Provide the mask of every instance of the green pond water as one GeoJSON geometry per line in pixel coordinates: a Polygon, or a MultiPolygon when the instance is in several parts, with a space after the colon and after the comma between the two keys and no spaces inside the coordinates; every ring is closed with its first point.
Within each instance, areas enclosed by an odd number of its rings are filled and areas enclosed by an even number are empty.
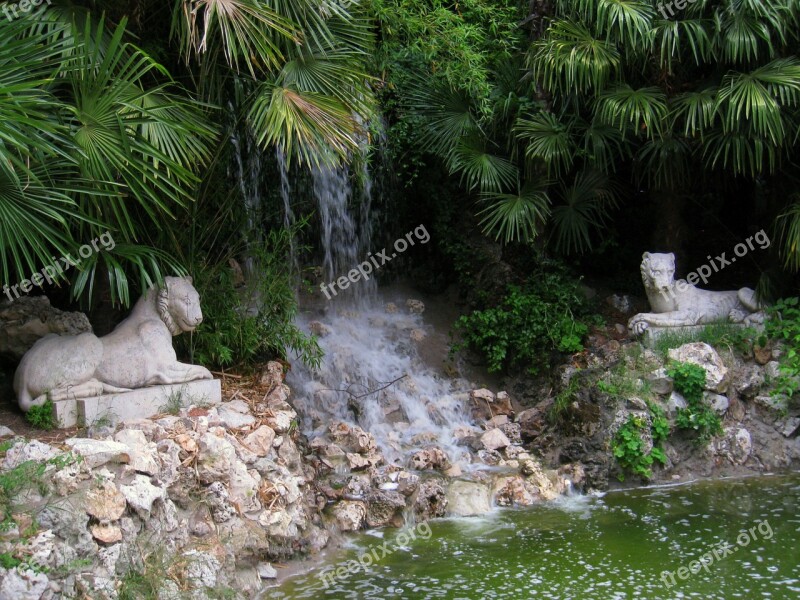
{"type": "Polygon", "coordinates": [[[542,598],[574,599],[775,598],[800,598],[800,476],[795,474],[612,492],[602,496],[572,497],[532,508],[499,510],[486,517],[437,520],[402,532],[390,530],[359,536],[350,546],[317,561],[314,568],[266,591],[265,598],[292,599],[310,598],[503,599],[542,598]],[[335,568],[354,566],[353,560],[372,564],[337,579],[335,568]],[[325,586],[321,573],[329,574],[325,586]]]}

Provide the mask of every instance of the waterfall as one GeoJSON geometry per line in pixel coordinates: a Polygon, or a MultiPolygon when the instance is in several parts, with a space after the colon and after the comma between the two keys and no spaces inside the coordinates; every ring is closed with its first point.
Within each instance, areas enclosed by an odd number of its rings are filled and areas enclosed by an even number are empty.
{"type": "MultiPolygon", "coordinates": [[[[280,182],[280,192],[283,204],[284,212],[284,227],[291,231],[295,223],[295,216],[291,204],[291,189],[289,179],[289,172],[285,154],[283,150],[280,146],[276,146],[276,158],[279,172],[280,182]]],[[[300,270],[296,247],[296,242],[293,235],[290,238],[290,267],[294,275],[299,275],[300,270]]]]}
{"type": "MultiPolygon", "coordinates": [[[[452,462],[467,463],[469,454],[455,443],[454,428],[470,425],[465,410],[465,393],[472,387],[468,382],[441,376],[421,358],[418,347],[423,341],[428,329],[421,314],[412,313],[404,297],[387,302],[391,298],[377,292],[375,273],[368,281],[358,281],[329,301],[322,298],[323,308],[314,315],[303,313],[301,326],[320,335],[319,342],[325,353],[321,366],[313,371],[296,361],[289,375],[289,383],[295,394],[294,403],[302,417],[304,431],[312,438],[322,434],[334,419],[356,424],[374,435],[386,460],[404,462],[410,453],[429,445],[437,445],[447,452],[452,462]]],[[[373,180],[365,153],[360,168],[360,186],[354,186],[348,166],[324,166],[311,168],[314,195],[318,206],[324,282],[329,284],[354,269],[377,249],[372,247],[373,180]]]]}

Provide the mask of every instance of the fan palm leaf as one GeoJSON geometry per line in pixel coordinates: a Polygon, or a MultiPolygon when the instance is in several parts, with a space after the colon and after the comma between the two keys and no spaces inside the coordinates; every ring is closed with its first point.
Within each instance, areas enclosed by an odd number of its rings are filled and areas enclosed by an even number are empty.
{"type": "Polygon", "coordinates": [[[494,236],[497,241],[501,239],[506,243],[531,241],[537,236],[550,214],[550,200],[547,193],[547,182],[542,182],[536,186],[528,184],[516,194],[484,194],[483,202],[489,204],[477,214],[481,219],[480,223],[485,234],[494,236]]]}
{"type": "Polygon", "coordinates": [[[579,172],[570,186],[562,186],[558,194],[561,202],[553,204],[551,219],[556,250],[565,254],[573,254],[586,252],[592,248],[591,232],[603,227],[611,209],[616,206],[616,195],[606,175],[596,170],[587,169],[579,172]]]}
{"type": "Polygon", "coordinates": [[[574,119],[563,123],[553,114],[549,112],[541,112],[529,118],[520,118],[517,122],[515,129],[518,139],[527,143],[525,154],[528,159],[540,159],[547,165],[548,171],[551,175],[558,176],[571,170],[576,151],[575,142],[571,131],[574,125],[574,119]]]}

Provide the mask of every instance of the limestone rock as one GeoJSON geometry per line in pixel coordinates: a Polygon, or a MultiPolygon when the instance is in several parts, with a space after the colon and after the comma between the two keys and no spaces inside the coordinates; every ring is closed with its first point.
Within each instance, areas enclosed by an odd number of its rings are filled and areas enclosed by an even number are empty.
{"type": "Polygon", "coordinates": [[[488,389],[482,388],[476,390],[472,390],[469,395],[470,403],[470,410],[474,420],[479,422],[488,420],[498,415],[504,415],[513,416],[514,412],[509,395],[505,392],[500,392],[496,395],[488,389]]]}
{"type": "Polygon", "coordinates": [[[236,460],[236,452],[234,446],[223,437],[219,437],[209,431],[200,438],[197,466],[197,472],[199,480],[206,485],[216,481],[228,482],[231,470],[236,460]]]}
{"type": "Polygon", "coordinates": [[[330,334],[330,329],[325,325],[319,321],[311,321],[309,324],[309,331],[314,335],[320,338],[324,338],[330,334]]]}
{"type": "Polygon", "coordinates": [[[674,383],[672,378],[667,375],[666,369],[662,367],[650,373],[646,376],[646,380],[650,383],[651,388],[654,393],[661,395],[665,395],[670,394],[673,390],[674,383]]]}
{"type": "Polygon", "coordinates": [[[518,476],[514,477],[508,477],[498,480],[495,491],[495,499],[498,506],[529,506],[534,503],[536,499],[532,493],[527,489],[525,478],[518,476]]]}
{"type": "Polygon", "coordinates": [[[750,433],[747,429],[740,427],[726,427],[723,436],[714,442],[714,451],[717,455],[726,457],[730,461],[735,464],[744,464],[750,456],[752,451],[752,441],[750,433]]]}
{"type": "Polygon", "coordinates": [[[166,492],[163,488],[153,485],[149,477],[137,474],[130,485],[124,485],[120,486],[120,490],[129,504],[139,515],[142,519],[148,519],[154,503],[157,500],[165,500],[167,497],[166,492]]]}
{"type": "Polygon", "coordinates": [[[669,358],[675,361],[692,363],[701,366],[706,372],[706,389],[718,393],[726,393],[729,384],[728,371],[718,353],[708,344],[701,342],[687,343],[680,347],[668,351],[669,358]]]}
{"type": "Polygon", "coordinates": [[[218,407],[217,411],[219,418],[224,424],[227,429],[239,429],[253,425],[256,421],[256,418],[250,414],[243,413],[235,407],[230,406],[229,403],[224,403],[218,407]]]}
{"type": "Polygon", "coordinates": [[[266,580],[272,580],[277,579],[278,575],[276,569],[269,563],[260,563],[257,568],[257,571],[260,578],[266,580]]]}
{"type": "Polygon", "coordinates": [[[733,380],[733,386],[740,395],[745,398],[751,399],[758,395],[765,382],[765,379],[761,369],[755,365],[746,365],[736,371],[733,380]]]}
{"type": "Polygon", "coordinates": [[[61,454],[59,450],[45,443],[35,440],[29,442],[17,441],[7,452],[3,462],[3,468],[9,470],[14,468],[27,461],[41,462],[45,462],[61,454]]]}
{"type": "Polygon", "coordinates": [[[124,513],[126,508],[126,497],[118,490],[116,485],[111,481],[105,480],[99,486],[89,490],[86,495],[85,508],[86,513],[100,521],[114,521],[120,519],[124,513]]]}
{"type": "Polygon", "coordinates": [[[275,432],[269,426],[263,425],[244,438],[243,443],[248,449],[259,457],[266,457],[272,449],[272,445],[275,438],[275,432]]]}
{"type": "Polygon", "coordinates": [[[704,395],[705,402],[719,415],[724,415],[727,411],[730,405],[729,399],[726,396],[709,392],[705,392],[704,395]]]}
{"type": "Polygon", "coordinates": [[[440,447],[432,446],[416,452],[411,458],[410,463],[411,468],[421,471],[426,470],[439,470],[446,469],[450,466],[450,462],[446,453],[440,447]]]}
{"type": "Polygon", "coordinates": [[[64,442],[75,453],[83,457],[85,465],[92,470],[110,462],[121,463],[128,463],[130,460],[130,448],[126,445],[118,442],[107,440],[95,440],[83,438],[70,438],[64,442]]]}
{"type": "Polygon", "coordinates": [[[395,519],[399,517],[398,524],[402,522],[402,517],[400,516],[406,505],[404,496],[396,491],[388,491],[378,490],[371,493],[368,497],[366,520],[368,527],[383,527],[389,525],[395,524],[395,519]]]}
{"type": "Polygon", "coordinates": [[[486,484],[476,482],[456,480],[452,482],[449,487],[447,493],[447,514],[453,516],[473,516],[485,514],[491,511],[491,496],[489,488],[486,484]]]}
{"type": "Polygon", "coordinates": [[[114,544],[123,540],[123,536],[122,530],[119,525],[111,523],[98,523],[90,526],[91,533],[94,539],[105,544],[114,544]]]}
{"type": "Polygon", "coordinates": [[[266,387],[271,390],[284,382],[284,372],[283,365],[276,361],[271,361],[267,363],[265,371],[261,374],[260,385],[266,387]]]}
{"type": "Polygon", "coordinates": [[[39,600],[45,592],[48,587],[49,579],[44,573],[39,573],[23,568],[17,567],[6,571],[0,586],[0,600],[39,600]]]}
{"type": "Polygon", "coordinates": [[[218,575],[222,566],[219,560],[212,553],[193,549],[183,553],[183,559],[186,563],[185,574],[188,583],[194,588],[214,588],[217,584],[218,575]]]}
{"type": "Polygon", "coordinates": [[[363,527],[366,520],[367,509],[365,503],[360,501],[355,501],[343,500],[336,504],[333,509],[333,514],[341,531],[358,531],[363,527]]]}
{"type": "Polygon", "coordinates": [[[49,334],[66,335],[75,335],[93,331],[87,315],[77,312],[66,312],[53,308],[47,296],[22,296],[12,302],[5,301],[0,304],[0,354],[13,362],[18,363],[35,342],[49,334]]]}
{"type": "Polygon", "coordinates": [[[130,448],[129,457],[129,464],[135,471],[147,474],[152,476],[158,474],[161,468],[161,464],[158,455],[157,445],[153,442],[149,442],[142,431],[133,429],[123,429],[115,434],[114,439],[130,448]]]}
{"type": "Polygon", "coordinates": [[[424,312],[425,306],[423,302],[417,299],[406,299],[406,306],[412,314],[420,314],[424,312]]]}
{"type": "Polygon", "coordinates": [[[510,445],[511,443],[507,436],[499,429],[491,429],[482,435],[480,439],[484,448],[488,450],[500,450],[510,445]]]}
{"type": "Polygon", "coordinates": [[[425,521],[434,518],[442,517],[446,515],[448,504],[447,494],[441,482],[433,479],[430,479],[420,484],[414,503],[414,512],[417,522],[425,521]]]}
{"type": "Polygon", "coordinates": [[[12,437],[16,434],[11,429],[4,425],[0,425],[0,437],[12,437]]]}

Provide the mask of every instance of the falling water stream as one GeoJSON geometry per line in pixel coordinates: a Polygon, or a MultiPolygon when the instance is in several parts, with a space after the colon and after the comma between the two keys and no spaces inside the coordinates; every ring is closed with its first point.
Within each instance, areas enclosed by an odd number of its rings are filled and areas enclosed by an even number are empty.
{"type": "MultiPolygon", "coordinates": [[[[385,458],[390,461],[403,461],[412,450],[433,444],[442,447],[454,462],[464,460],[463,452],[454,443],[453,428],[469,425],[464,411],[463,394],[471,388],[467,381],[445,377],[424,362],[417,346],[430,332],[421,314],[411,312],[405,298],[394,299],[378,289],[375,278],[357,282],[330,300],[305,310],[301,325],[308,329],[314,326],[327,332],[319,338],[325,356],[319,369],[310,369],[296,363],[289,377],[296,407],[302,416],[306,434],[312,437],[322,434],[332,421],[337,420],[356,425],[373,434],[385,458]]],[[[370,251],[371,225],[371,179],[367,169],[362,173],[363,189],[354,190],[346,167],[312,169],[313,185],[320,217],[324,280],[332,281],[356,267],[370,251]]]]}

